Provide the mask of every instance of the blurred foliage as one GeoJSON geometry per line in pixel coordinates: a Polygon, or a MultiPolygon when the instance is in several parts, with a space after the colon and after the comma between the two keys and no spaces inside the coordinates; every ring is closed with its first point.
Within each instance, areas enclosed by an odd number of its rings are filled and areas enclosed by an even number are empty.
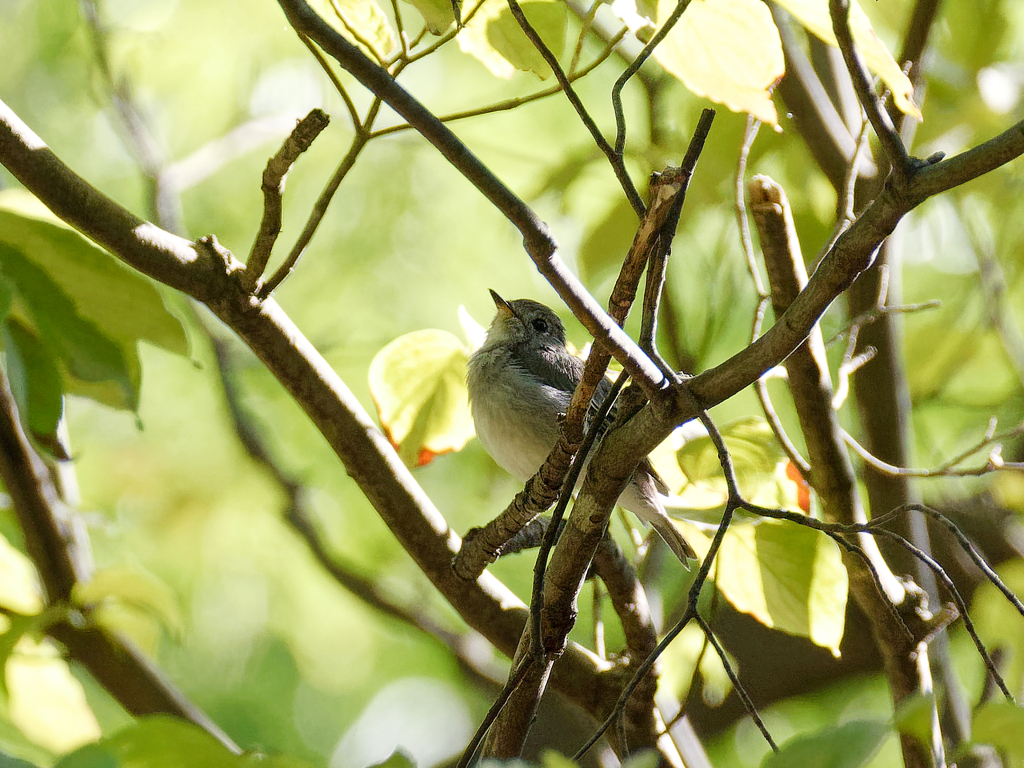
{"type": "MultiPolygon", "coordinates": [[[[424,766],[459,752],[493,696],[466,676],[444,644],[361,603],[329,578],[282,516],[285,494],[246,454],[234,434],[212,351],[199,321],[215,324],[205,312],[129,273],[102,282],[146,295],[142,312],[112,314],[93,277],[18,259],[22,235],[62,241],[51,256],[72,255],[74,265],[99,264],[96,248],[59,225],[22,214],[19,231],[5,206],[0,221],[0,289],[6,369],[19,382],[32,432],[45,436],[63,417],[100,577],[80,598],[147,648],[167,674],[246,750],[289,757],[261,764],[364,766],[384,761],[399,747],[424,766]],[[61,307],[70,309],[60,327],[80,329],[67,344],[46,329],[61,307]],[[71,302],[33,311],[39,285],[71,302]],[[138,323],[160,317],[160,330],[149,334],[138,323]]],[[[289,174],[283,237],[294,236],[352,137],[344,104],[272,3],[105,0],[99,10],[115,83],[127,83],[152,128],[191,237],[213,232],[238,255],[246,253],[261,216],[260,176],[264,163],[296,120],[317,105],[336,119],[289,174]]],[[[492,312],[487,287],[558,306],[507,222],[421,139],[406,131],[372,141],[341,188],[302,263],[275,296],[369,410],[369,364],[376,353],[402,334],[434,327],[461,337],[459,304],[481,320],[492,312]]],[[[892,237],[906,303],[939,299],[942,307],[905,316],[905,335],[919,464],[935,466],[979,439],[992,415],[1006,426],[1024,419],[1023,371],[995,325],[986,268],[998,264],[1007,323],[1019,333],[1024,295],[1024,230],[1024,177],[1018,162],[920,207],[892,237]]],[[[6,0],[0,4],[0,95],[77,173],[138,214],[151,217],[148,185],[139,173],[77,4],[56,0],[6,0]]],[[[553,226],[568,260],[599,297],[606,293],[636,224],[607,165],[564,99],[555,98],[453,124],[458,136],[553,226]]],[[[134,723],[87,674],[36,641],[44,621],[37,618],[8,628],[6,695],[0,710],[0,752],[43,766],[126,766],[161,739],[191,745],[213,765],[256,762],[255,756],[232,758],[195,730],[158,718],[134,723]],[[58,715],[71,726],[45,733],[32,728],[58,715]]],[[[721,110],[688,194],[667,287],[676,329],[660,326],[665,355],[703,371],[747,344],[756,301],[732,214],[733,175],[746,118],[721,110]]],[[[304,497],[334,556],[392,598],[459,632],[465,629],[393,539],[305,417],[249,351],[227,338],[233,381],[282,468],[304,485],[304,497]]],[[[927,63],[928,89],[913,154],[956,153],[1006,128],[1021,111],[1024,5],[1008,0],[945,4],[927,63]]],[[[885,686],[875,677],[844,681],[767,710],[766,722],[780,744],[828,726],[869,755],[868,743],[884,742],[870,767],[897,765],[898,753],[885,686]]],[[[748,166],[786,187],[808,263],[830,236],[836,199],[783,112],[779,132],[761,131],[748,166]]],[[[405,70],[401,82],[439,115],[529,94],[541,87],[535,74],[507,72],[503,81],[455,44],[405,70]]],[[[624,91],[628,168],[637,182],[682,156],[703,101],[668,79],[651,106],[635,82],[624,91]]],[[[503,507],[517,489],[472,440],[464,449],[423,466],[416,477],[456,531],[479,525],[503,507]]],[[[926,501],[954,501],[989,491],[1012,512],[1024,511],[1024,484],[1017,475],[937,479],[920,485],[926,501]]],[[[1002,597],[985,588],[977,596],[978,625],[986,641],[1012,650],[1010,685],[1021,685],[1021,631],[1002,597]]],[[[758,767],[769,748],[746,719],[708,745],[715,766],[758,767]]],[[[10,611],[39,616],[38,588],[23,560],[0,551],[0,604],[10,611]]],[[[622,67],[614,58],[575,85],[607,136],[613,124],[607,93],[622,67]]],[[[908,17],[906,4],[869,3],[866,9],[880,38],[894,51],[908,17]]],[[[701,652],[699,639],[688,638],[665,660],[672,689],[682,691],[701,652]]],[[[982,672],[974,651],[954,633],[955,658],[975,702],[982,693],[982,672]]],[[[492,570],[521,595],[528,594],[533,564],[524,556],[497,563],[492,570]]],[[[418,8],[436,31],[449,24],[449,2],[400,7],[408,30],[419,31],[418,8]]],[[[758,413],[749,392],[714,409],[722,424],[758,413]]],[[[569,53],[580,22],[563,14],[546,21],[569,53]]],[[[1020,713],[1002,708],[980,711],[977,731],[1002,728],[1020,713]]],[[[790,435],[799,434],[781,382],[770,386],[790,435]]],[[[685,577],[673,570],[656,576],[663,595],[683,594],[685,577]]],[[[832,559],[815,533],[800,548],[806,562],[832,559]]],[[[826,340],[846,329],[841,306],[822,320],[826,340]]],[[[700,674],[726,691],[721,669],[704,654],[700,674]]],[[[585,605],[573,637],[587,643],[593,616],[585,605]]],[[[8,509],[0,525],[13,547],[23,547],[8,509]]],[[[475,649],[483,666],[504,664],[490,648],[475,649]]],[[[1019,563],[1002,570],[1021,595],[1019,563]]],[[[352,86],[352,100],[365,113],[370,97],[352,86]]],[[[619,629],[609,623],[609,650],[622,646],[619,629]]],[[[580,61],[596,56],[603,45],[588,41],[580,61]]],[[[848,404],[841,416],[854,432],[858,418],[848,404]]],[[[586,334],[570,323],[570,339],[582,348],[586,334]]],[[[828,349],[833,368],[843,353],[839,341],[828,349]]],[[[2,169],[0,185],[17,186],[2,169]]],[[[391,6],[379,17],[394,26],[391,6]]],[[[398,122],[384,109],[382,126],[398,122]]]]}

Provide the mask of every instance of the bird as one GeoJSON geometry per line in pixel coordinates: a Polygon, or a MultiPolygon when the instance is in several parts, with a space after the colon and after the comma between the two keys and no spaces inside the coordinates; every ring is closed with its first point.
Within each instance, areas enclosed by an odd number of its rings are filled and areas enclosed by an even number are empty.
{"type": "MultiPolygon", "coordinates": [[[[564,326],[556,314],[544,304],[528,299],[507,300],[490,290],[497,311],[482,345],[469,356],[467,382],[471,414],[477,435],[486,451],[498,465],[523,483],[537,472],[558,440],[560,416],[564,415],[584,371],[584,362],[567,350],[564,326]]],[[[697,559],[695,552],[669,518],[662,499],[670,494],[668,489],[647,458],[643,458],[617,502],[622,507],[653,526],[682,564],[689,570],[689,559],[697,559]]],[[[590,408],[593,414],[612,385],[606,378],[598,388],[590,408]]]]}

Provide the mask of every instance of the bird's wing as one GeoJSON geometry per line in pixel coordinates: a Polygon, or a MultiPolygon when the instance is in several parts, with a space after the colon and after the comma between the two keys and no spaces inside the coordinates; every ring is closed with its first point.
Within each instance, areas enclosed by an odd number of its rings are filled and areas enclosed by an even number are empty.
{"type": "Polygon", "coordinates": [[[571,396],[582,377],[584,362],[564,352],[560,354],[555,350],[541,348],[538,354],[527,355],[523,354],[517,355],[517,362],[529,373],[537,379],[551,387],[564,391],[568,400],[571,396]]]}

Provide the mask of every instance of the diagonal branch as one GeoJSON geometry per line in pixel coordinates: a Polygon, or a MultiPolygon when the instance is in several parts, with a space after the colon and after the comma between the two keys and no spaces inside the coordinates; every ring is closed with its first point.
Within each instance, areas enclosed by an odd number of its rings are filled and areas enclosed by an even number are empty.
{"type": "Polygon", "coordinates": [[[539,270],[599,344],[605,344],[648,396],[652,395],[664,384],[664,377],[658,368],[608,316],[556,253],[557,244],[546,225],[533,210],[496,177],[442,122],[421,104],[383,68],[377,65],[314,12],[304,0],[278,0],[293,28],[314,41],[371,91],[378,96],[422,135],[518,229],[524,238],[524,246],[539,270]]]}

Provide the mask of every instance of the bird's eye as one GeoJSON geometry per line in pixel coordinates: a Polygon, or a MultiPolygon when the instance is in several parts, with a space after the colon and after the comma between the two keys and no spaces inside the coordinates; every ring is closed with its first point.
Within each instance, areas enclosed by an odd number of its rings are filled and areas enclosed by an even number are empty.
{"type": "Polygon", "coordinates": [[[541,333],[546,333],[549,328],[548,323],[544,319],[540,318],[536,318],[531,321],[531,325],[536,332],[541,333]]]}

